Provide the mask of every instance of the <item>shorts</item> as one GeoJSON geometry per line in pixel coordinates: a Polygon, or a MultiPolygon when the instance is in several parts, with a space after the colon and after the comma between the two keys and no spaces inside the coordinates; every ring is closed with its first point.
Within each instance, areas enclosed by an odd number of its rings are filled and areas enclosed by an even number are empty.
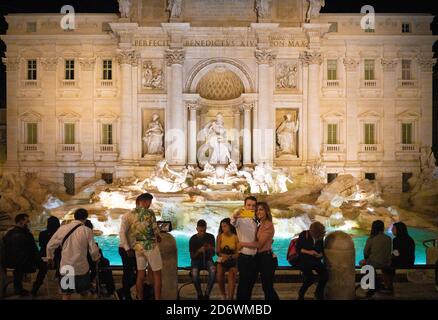
{"type": "Polygon", "coordinates": [[[148,264],[150,264],[152,271],[158,271],[162,269],[162,263],[161,254],[158,246],[155,246],[155,248],[151,250],[140,251],[142,252],[136,251],[135,253],[137,266],[137,270],[146,270],[148,266],[148,264]]]}
{"type": "Polygon", "coordinates": [[[61,275],[59,284],[62,293],[65,294],[77,293],[81,294],[85,293],[89,291],[91,284],[90,275],[91,274],[87,273],[83,275],[67,276],[66,275],[67,279],[61,275]]]}

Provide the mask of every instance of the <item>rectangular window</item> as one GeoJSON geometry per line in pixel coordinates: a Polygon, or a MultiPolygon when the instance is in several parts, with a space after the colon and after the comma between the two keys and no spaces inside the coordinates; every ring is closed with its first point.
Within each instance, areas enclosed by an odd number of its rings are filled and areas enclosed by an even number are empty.
{"type": "Polygon", "coordinates": [[[65,63],[65,80],[74,80],[75,78],[75,74],[74,69],[75,65],[74,60],[66,60],[65,63]]]}
{"type": "Polygon", "coordinates": [[[365,124],[364,125],[364,140],[365,144],[375,144],[375,124],[371,123],[367,123],[365,124]]]}
{"type": "Polygon", "coordinates": [[[413,129],[412,123],[402,123],[402,144],[412,144],[413,139],[412,138],[412,127],[413,129]]]}
{"type": "Polygon", "coordinates": [[[112,60],[103,60],[103,80],[112,80],[112,60]]]}
{"type": "Polygon", "coordinates": [[[375,31],[375,29],[373,28],[369,27],[365,29],[365,32],[368,33],[374,33],[375,31]]]}
{"type": "Polygon", "coordinates": [[[329,59],[328,61],[327,59],[327,80],[337,80],[337,60],[333,59],[329,59]]]}
{"type": "Polygon", "coordinates": [[[37,80],[37,61],[34,59],[30,59],[32,60],[27,60],[27,80],[37,80]]]}
{"type": "Polygon", "coordinates": [[[113,174],[111,173],[102,173],[101,178],[102,176],[102,180],[103,180],[108,184],[112,184],[113,182],[113,174]]]}
{"type": "Polygon", "coordinates": [[[336,179],[338,175],[337,173],[328,173],[327,176],[327,183],[329,183],[336,179]]]}
{"type": "Polygon", "coordinates": [[[402,33],[409,33],[411,32],[411,28],[410,23],[402,23],[402,33]]]}
{"type": "Polygon", "coordinates": [[[38,131],[38,124],[36,123],[27,123],[26,128],[26,144],[37,144],[38,142],[37,129],[38,131]]]}
{"type": "Polygon", "coordinates": [[[413,175],[412,173],[402,173],[402,192],[405,193],[410,191],[410,187],[409,180],[413,175]]]}
{"type": "Polygon", "coordinates": [[[112,124],[103,124],[102,127],[102,144],[107,145],[112,145],[113,143],[113,128],[112,124]]]}
{"type": "Polygon", "coordinates": [[[412,75],[411,68],[412,62],[411,60],[407,60],[403,59],[402,62],[402,80],[412,80],[412,75]]]}
{"type": "Polygon", "coordinates": [[[366,59],[364,63],[365,76],[365,80],[375,80],[375,60],[370,59],[366,59]]]}
{"type": "Polygon", "coordinates": [[[73,123],[65,123],[64,126],[64,144],[75,144],[75,124],[73,123]]]}
{"type": "Polygon", "coordinates": [[[328,137],[327,144],[337,144],[337,134],[338,128],[337,124],[328,124],[328,137]]]}
{"type": "Polygon", "coordinates": [[[75,193],[75,174],[73,173],[64,173],[64,185],[66,189],[66,193],[70,195],[74,195],[75,193]]]}
{"type": "Polygon", "coordinates": [[[375,180],[376,176],[375,178],[375,173],[365,173],[365,179],[372,181],[375,180]]]}

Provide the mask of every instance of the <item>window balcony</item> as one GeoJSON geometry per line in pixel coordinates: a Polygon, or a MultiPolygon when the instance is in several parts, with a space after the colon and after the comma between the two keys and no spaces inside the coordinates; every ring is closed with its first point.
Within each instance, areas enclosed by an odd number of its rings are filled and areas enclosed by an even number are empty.
{"type": "Polygon", "coordinates": [[[360,147],[360,152],[370,153],[375,152],[382,152],[382,149],[380,144],[361,144],[360,147]]]}
{"type": "Polygon", "coordinates": [[[398,144],[396,150],[395,154],[397,162],[398,161],[413,161],[418,160],[418,159],[420,155],[420,146],[415,144],[398,144]]]}
{"type": "Polygon", "coordinates": [[[377,88],[378,86],[378,81],[376,80],[364,80],[363,85],[364,88],[377,88]]]}
{"type": "Polygon", "coordinates": [[[80,145],[78,144],[59,144],[58,146],[57,155],[57,159],[60,161],[78,161],[81,159],[81,155],[82,155],[79,149],[80,145]]]}
{"type": "Polygon", "coordinates": [[[113,153],[117,152],[117,145],[113,144],[102,144],[98,145],[98,152],[105,153],[113,153]]]}
{"type": "Polygon", "coordinates": [[[416,80],[399,80],[398,84],[399,86],[399,88],[413,88],[417,87],[417,83],[416,80]]]}
{"type": "Polygon", "coordinates": [[[415,152],[415,153],[419,152],[419,146],[415,144],[399,144],[397,150],[398,148],[398,152],[415,152]]]}
{"type": "Polygon", "coordinates": [[[39,87],[39,85],[38,80],[23,80],[22,82],[22,86],[25,88],[31,88],[29,89],[35,88],[35,89],[39,87]]]}
{"type": "Polygon", "coordinates": [[[36,152],[40,151],[40,145],[38,144],[22,144],[21,147],[21,151],[24,152],[36,152]]]}
{"type": "Polygon", "coordinates": [[[340,86],[340,81],[338,80],[326,80],[326,87],[329,88],[339,88],[340,86]]]}
{"type": "Polygon", "coordinates": [[[62,87],[67,88],[74,88],[76,85],[76,80],[62,80],[61,85],[62,83],[62,87]]]}
{"type": "Polygon", "coordinates": [[[21,144],[19,147],[19,159],[22,161],[40,161],[44,160],[44,151],[43,153],[41,144],[21,144]]]}
{"type": "Polygon", "coordinates": [[[113,80],[101,80],[100,82],[100,86],[104,88],[109,88],[113,87],[114,83],[113,84],[113,80]]]}
{"type": "Polygon", "coordinates": [[[323,147],[323,152],[326,153],[335,153],[344,152],[344,145],[340,144],[324,144],[323,147]]]}

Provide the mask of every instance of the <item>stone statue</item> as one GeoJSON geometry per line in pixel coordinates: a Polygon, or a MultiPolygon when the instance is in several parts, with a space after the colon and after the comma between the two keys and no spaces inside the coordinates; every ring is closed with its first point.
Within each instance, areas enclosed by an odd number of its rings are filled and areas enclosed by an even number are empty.
{"type": "Polygon", "coordinates": [[[147,61],[143,64],[142,81],[142,86],[146,89],[162,89],[163,87],[163,71],[157,68],[153,67],[152,63],[151,61],[147,61]]]}
{"type": "Polygon", "coordinates": [[[280,171],[277,175],[275,181],[274,192],[277,193],[283,193],[288,192],[287,183],[288,182],[293,183],[293,182],[284,172],[280,171]]]}
{"type": "Polygon", "coordinates": [[[143,140],[146,144],[146,150],[147,148],[146,154],[151,155],[159,154],[163,154],[164,150],[163,145],[163,141],[164,131],[163,127],[159,121],[159,116],[156,112],[152,116],[152,122],[150,122],[143,138],[143,140]]]}
{"type": "Polygon", "coordinates": [[[297,133],[299,129],[299,120],[293,121],[292,118],[292,114],[288,114],[284,117],[284,121],[281,123],[276,132],[277,134],[277,149],[279,154],[284,154],[297,155],[297,150],[296,146],[297,138],[296,140],[297,133]]]}
{"type": "Polygon", "coordinates": [[[168,11],[170,12],[170,18],[179,18],[181,17],[182,7],[182,0],[169,0],[167,10],[168,11]]]}
{"type": "Polygon", "coordinates": [[[277,85],[276,85],[278,89],[292,89],[297,87],[296,81],[297,69],[297,65],[286,64],[282,64],[281,66],[280,64],[280,69],[277,78],[277,85]]]}
{"type": "Polygon", "coordinates": [[[269,0],[256,0],[256,10],[258,18],[268,18],[270,15],[270,9],[271,1],[269,0]]]}
{"type": "Polygon", "coordinates": [[[204,141],[204,144],[199,148],[198,155],[198,160],[202,167],[208,162],[212,165],[221,164],[228,164],[231,160],[231,154],[232,148],[231,144],[227,140],[227,133],[224,124],[223,116],[220,112],[216,115],[216,119],[206,124],[199,134],[199,140],[204,141]]]}
{"type": "Polygon", "coordinates": [[[314,18],[318,18],[322,7],[325,7],[325,0],[307,0],[309,3],[309,7],[306,16],[306,22],[308,23],[314,18]]]}
{"type": "Polygon", "coordinates": [[[159,192],[165,192],[163,193],[174,192],[178,192],[188,186],[185,183],[189,169],[185,168],[180,173],[170,169],[165,159],[157,163],[154,174],[154,176],[150,179],[149,184],[152,186],[157,188],[159,192]]]}
{"type": "Polygon", "coordinates": [[[122,18],[129,18],[131,14],[131,10],[132,0],[118,0],[119,6],[119,10],[122,18]]]}

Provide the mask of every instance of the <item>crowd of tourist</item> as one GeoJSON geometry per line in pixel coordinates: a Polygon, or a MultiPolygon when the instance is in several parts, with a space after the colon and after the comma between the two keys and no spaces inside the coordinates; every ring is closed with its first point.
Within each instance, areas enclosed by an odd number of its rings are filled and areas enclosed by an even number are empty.
{"type": "MultiPolygon", "coordinates": [[[[47,221],[47,229],[40,232],[37,246],[29,228],[30,220],[28,214],[18,214],[15,218],[15,227],[9,230],[4,237],[6,267],[13,269],[13,282],[15,294],[22,296],[31,295],[36,296],[49,270],[56,270],[63,299],[71,299],[73,293],[84,295],[100,290],[102,285],[107,295],[115,294],[118,299],[133,300],[132,290],[136,299],[161,299],[162,284],[161,273],[163,266],[159,245],[161,237],[155,214],[150,208],[153,198],[152,194],[146,193],[136,198],[136,208],[124,214],[121,220],[119,250],[123,266],[122,287],[116,290],[109,260],[105,258],[93,236],[93,226],[85,209],[76,209],[73,222],[61,225],[57,217],[50,217],[47,221]],[[23,288],[23,280],[26,274],[38,271],[30,293],[23,288]],[[92,284],[96,278],[100,279],[94,288],[92,284]]],[[[259,276],[266,300],[278,300],[279,296],[274,287],[275,272],[278,265],[278,260],[272,249],[275,230],[269,205],[250,196],[245,199],[243,207],[236,210],[230,218],[223,219],[220,223],[217,236],[207,232],[206,220],[198,220],[195,233],[190,239],[191,277],[199,300],[208,300],[215,284],[219,287],[222,300],[251,300],[254,286],[259,276]],[[208,274],[204,291],[201,285],[201,275],[203,271],[208,274]]],[[[413,267],[415,262],[415,241],[410,237],[406,225],[400,221],[392,226],[393,239],[386,234],[383,221],[375,220],[364,250],[364,258],[359,264],[372,266],[382,274],[382,279],[376,277],[374,288],[366,293],[370,297],[376,292],[393,293],[393,285],[396,269],[408,269],[413,267]]],[[[303,300],[308,289],[317,282],[314,297],[319,300],[324,299],[324,292],[329,276],[324,257],[324,239],[326,232],[324,225],[319,222],[313,222],[308,230],[303,231],[290,243],[296,253],[291,263],[301,271],[303,282],[298,294],[298,299],[303,300]]],[[[438,260],[436,266],[436,283],[438,291],[438,260]]]]}

